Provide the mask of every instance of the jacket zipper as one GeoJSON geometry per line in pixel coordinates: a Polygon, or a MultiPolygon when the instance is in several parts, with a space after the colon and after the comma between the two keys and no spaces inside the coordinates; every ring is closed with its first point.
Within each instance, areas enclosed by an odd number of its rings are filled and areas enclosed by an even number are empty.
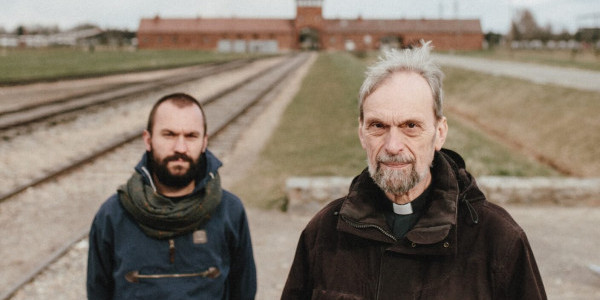
{"type": "Polygon", "coordinates": [[[351,226],[358,229],[374,228],[376,229],[391,239],[395,242],[399,241],[398,240],[398,239],[386,230],[378,225],[370,224],[359,223],[351,220],[344,216],[345,215],[340,215],[341,218],[347,223],[351,226]]]}
{"type": "Polygon", "coordinates": [[[176,278],[200,277],[214,279],[220,276],[220,272],[218,268],[214,267],[209,267],[208,269],[202,272],[196,273],[189,273],[167,274],[151,274],[153,275],[139,274],[138,270],[131,271],[126,274],[125,278],[128,282],[135,283],[139,282],[140,279],[153,279],[176,278]]]}
{"type": "MultiPolygon", "coordinates": [[[[353,221],[342,215],[339,216],[348,224],[353,227],[358,229],[375,228],[395,242],[399,240],[386,230],[380,226],[372,224],[368,224],[360,223],[353,221]]],[[[385,249],[382,249],[378,278],[377,284],[376,299],[380,299],[381,287],[381,281],[382,271],[385,249]]]]}
{"type": "Polygon", "coordinates": [[[379,270],[377,285],[376,300],[380,299],[381,289],[382,273],[382,269],[384,264],[384,260],[385,250],[386,249],[382,248],[381,253],[380,265],[379,270]]]}
{"type": "MultiPolygon", "coordinates": [[[[211,267],[206,270],[202,272],[197,273],[161,274],[151,274],[153,275],[139,274],[138,270],[131,271],[125,274],[125,279],[129,282],[135,283],[139,282],[139,279],[150,279],[173,278],[198,277],[202,277],[214,279],[220,276],[220,271],[215,267],[211,267]]],[[[169,247],[169,260],[171,264],[174,264],[175,258],[175,243],[174,239],[168,239],[169,247]]]]}
{"type": "Polygon", "coordinates": [[[169,239],[169,259],[171,264],[174,264],[175,256],[175,243],[173,239],[169,239]]]}

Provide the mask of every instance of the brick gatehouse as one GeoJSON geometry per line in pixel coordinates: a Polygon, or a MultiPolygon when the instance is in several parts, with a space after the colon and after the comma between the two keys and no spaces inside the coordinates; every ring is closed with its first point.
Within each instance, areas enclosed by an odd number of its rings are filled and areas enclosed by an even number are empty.
{"type": "Polygon", "coordinates": [[[214,50],[225,52],[278,52],[303,49],[360,51],[380,49],[387,47],[402,47],[422,40],[431,40],[436,50],[474,50],[482,48],[483,35],[479,19],[362,19],[324,19],[322,13],[323,0],[296,0],[296,19],[248,18],[162,18],[158,16],[141,20],[138,32],[138,44],[140,49],[191,49],[214,50]]]}

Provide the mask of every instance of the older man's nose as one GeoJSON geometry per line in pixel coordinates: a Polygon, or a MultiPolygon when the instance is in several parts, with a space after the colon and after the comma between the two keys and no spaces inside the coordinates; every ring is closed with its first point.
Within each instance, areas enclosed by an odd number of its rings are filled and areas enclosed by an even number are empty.
{"type": "Polygon", "coordinates": [[[391,128],[386,138],[385,147],[386,152],[390,154],[394,155],[398,154],[402,152],[406,146],[405,142],[406,137],[405,136],[399,129],[395,128],[391,128]]]}

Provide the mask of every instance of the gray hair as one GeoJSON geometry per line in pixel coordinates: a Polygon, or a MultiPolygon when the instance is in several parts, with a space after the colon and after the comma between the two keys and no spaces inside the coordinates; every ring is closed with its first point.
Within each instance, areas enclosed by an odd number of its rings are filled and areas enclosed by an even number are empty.
{"type": "Polygon", "coordinates": [[[434,99],[434,105],[433,109],[436,117],[439,121],[443,116],[443,100],[442,81],[444,75],[440,68],[433,60],[430,55],[432,47],[429,42],[421,41],[421,47],[415,47],[411,49],[398,50],[394,49],[384,51],[383,56],[380,56],[378,61],[367,70],[365,79],[360,89],[359,96],[359,102],[360,120],[363,120],[363,104],[366,98],[372,93],[388,78],[397,71],[411,71],[420,74],[428,83],[432,91],[434,99]]]}

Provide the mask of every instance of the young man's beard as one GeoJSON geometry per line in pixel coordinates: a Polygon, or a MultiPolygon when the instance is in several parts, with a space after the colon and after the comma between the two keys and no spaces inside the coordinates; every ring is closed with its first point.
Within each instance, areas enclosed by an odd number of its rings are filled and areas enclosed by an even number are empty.
{"type": "Polygon", "coordinates": [[[374,181],[384,192],[396,195],[402,195],[406,194],[420,182],[424,176],[420,174],[416,171],[414,159],[400,156],[395,156],[384,154],[377,156],[376,166],[374,166],[369,163],[369,172],[374,181]],[[404,170],[384,169],[380,165],[385,162],[390,162],[407,163],[411,164],[409,172],[405,174],[404,170]]]}
{"type": "Polygon", "coordinates": [[[181,188],[185,187],[195,180],[199,178],[200,173],[203,172],[203,165],[205,168],[203,152],[195,161],[190,157],[184,154],[177,153],[167,157],[158,162],[153,152],[154,151],[149,151],[149,159],[151,172],[156,176],[158,181],[163,185],[175,188],[181,188]],[[181,159],[189,163],[189,169],[184,173],[179,175],[172,174],[168,168],[168,163],[171,161],[175,161],[181,159]]]}

